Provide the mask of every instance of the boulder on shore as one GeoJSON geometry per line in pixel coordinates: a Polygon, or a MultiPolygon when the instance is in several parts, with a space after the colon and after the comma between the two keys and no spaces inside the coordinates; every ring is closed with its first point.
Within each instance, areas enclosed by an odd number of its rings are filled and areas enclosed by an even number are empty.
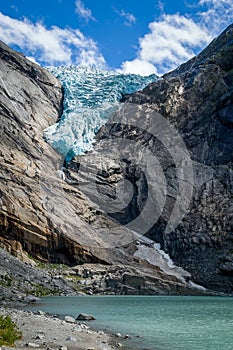
{"type": "Polygon", "coordinates": [[[75,319],[73,317],[69,316],[65,316],[65,321],[68,323],[75,323],[75,319]]]}
{"type": "Polygon", "coordinates": [[[95,317],[92,315],[87,314],[83,313],[80,313],[76,319],[77,320],[81,320],[86,321],[95,320],[95,317]]]}
{"type": "Polygon", "coordinates": [[[25,297],[24,300],[26,303],[35,303],[40,301],[40,298],[33,295],[29,295],[25,297]]]}

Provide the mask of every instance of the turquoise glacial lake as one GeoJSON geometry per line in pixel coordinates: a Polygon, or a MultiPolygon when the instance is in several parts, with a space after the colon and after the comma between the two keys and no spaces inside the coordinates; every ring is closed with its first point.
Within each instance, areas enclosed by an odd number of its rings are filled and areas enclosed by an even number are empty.
{"type": "Polygon", "coordinates": [[[196,297],[164,296],[77,296],[75,297],[43,297],[41,303],[32,307],[31,310],[39,310],[58,315],[69,315],[75,317],[81,312],[92,314],[96,317],[95,321],[89,322],[92,327],[115,333],[119,331],[123,335],[128,334],[134,338],[126,340],[125,344],[135,349],[166,350],[233,350],[233,298],[229,297],[196,297]]]}

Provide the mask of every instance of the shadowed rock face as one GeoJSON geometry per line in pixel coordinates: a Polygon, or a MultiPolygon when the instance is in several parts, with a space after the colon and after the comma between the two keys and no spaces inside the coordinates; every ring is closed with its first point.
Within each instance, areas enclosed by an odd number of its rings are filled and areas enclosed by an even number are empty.
{"type": "Polygon", "coordinates": [[[174,71],[164,76],[160,82],[150,85],[142,91],[126,98],[129,103],[146,103],[164,116],[176,127],[186,144],[194,164],[195,176],[195,182],[193,199],[189,211],[175,231],[165,235],[158,224],[149,235],[159,240],[175,260],[194,275],[197,281],[215,289],[224,289],[231,292],[233,285],[233,257],[232,253],[233,243],[233,204],[232,200],[233,182],[232,172],[233,150],[233,37],[233,25],[231,25],[200,54],[174,71]]]}
{"type": "MultiPolygon", "coordinates": [[[[148,198],[148,180],[140,165],[144,158],[143,148],[148,148],[158,160],[162,168],[167,184],[166,199],[159,218],[147,232],[147,236],[160,243],[165,251],[169,253],[176,263],[189,271],[197,282],[209,288],[230,293],[233,289],[233,178],[232,166],[233,156],[233,25],[231,25],[200,54],[175,70],[165,75],[157,82],[151,84],[141,91],[123,97],[124,107],[98,134],[94,151],[86,156],[84,170],[79,171],[80,182],[84,181],[88,172],[89,179],[95,176],[93,169],[105,161],[105,168],[98,172],[97,180],[99,193],[109,205],[115,194],[115,187],[124,178],[131,182],[133,195],[130,203],[122,210],[109,215],[125,226],[140,214],[148,198]],[[178,226],[168,231],[166,227],[180,192],[178,171],[181,166],[175,161],[171,151],[161,141],[159,131],[156,138],[150,133],[150,129],[163,131],[156,117],[156,111],[176,129],[186,145],[192,164],[193,178],[187,176],[183,180],[193,188],[192,198],[178,226]],[[109,141],[130,139],[140,151],[136,155],[132,155],[132,151],[125,143],[124,149],[127,156],[123,157],[114,145],[110,150],[109,141]],[[127,124],[126,113],[135,110],[133,127],[127,124]],[[140,128],[141,122],[147,128],[140,128]]],[[[88,188],[85,193],[97,204],[101,201],[93,193],[93,189],[88,188]]],[[[70,166],[70,172],[79,167],[80,158],[76,158],[70,166]]],[[[153,180],[159,186],[160,175],[156,181],[158,167],[156,167],[153,180]]],[[[157,214],[155,209],[145,219],[157,214]]],[[[169,130],[162,135],[169,138],[169,130]]],[[[125,196],[124,187],[120,195],[125,196]]],[[[184,194],[183,201],[187,200],[184,194]]],[[[159,201],[157,196],[159,212],[159,201]]]]}

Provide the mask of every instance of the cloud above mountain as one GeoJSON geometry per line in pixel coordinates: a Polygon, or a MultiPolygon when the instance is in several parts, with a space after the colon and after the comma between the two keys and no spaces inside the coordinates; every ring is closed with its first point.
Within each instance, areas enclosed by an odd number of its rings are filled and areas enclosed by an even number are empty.
{"type": "Polygon", "coordinates": [[[233,17],[233,5],[232,0],[200,0],[197,6],[206,6],[205,10],[199,11],[194,19],[189,15],[172,14],[174,15],[163,14],[155,21],[151,22],[148,27],[149,32],[139,39],[139,46],[136,58],[130,61],[126,61],[122,63],[122,70],[126,73],[134,73],[136,65],[138,73],[142,74],[146,70],[149,74],[156,73],[160,75],[173,69],[180,64],[194,56],[198,52],[223,30],[227,23],[229,24],[233,17]]]}
{"type": "MultiPolygon", "coordinates": [[[[115,0],[101,7],[96,3],[83,0],[74,0],[71,6],[65,5],[65,0],[60,0],[56,13],[52,7],[39,15],[34,9],[34,5],[29,9],[18,0],[14,0],[18,2],[14,7],[5,5],[8,15],[0,13],[0,39],[15,49],[22,51],[27,57],[38,62],[42,65],[68,65],[72,64],[96,66],[98,68],[108,68],[119,69],[125,73],[138,73],[144,75],[155,73],[161,75],[173,69],[199,52],[228,25],[233,21],[233,5],[232,0],[196,0],[191,3],[184,0],[176,7],[180,12],[174,13],[165,2],[158,1],[157,7],[153,4],[151,17],[148,12],[145,20],[139,2],[130,6],[118,7],[119,3],[115,0]],[[65,11],[66,15],[60,16],[65,11]],[[82,31],[78,26],[79,22],[82,31]],[[153,17],[157,12],[157,17],[153,17]]],[[[148,5],[152,4],[153,0],[148,0],[148,5]]]]}
{"type": "Polygon", "coordinates": [[[0,38],[4,38],[4,41],[9,45],[15,45],[22,50],[28,56],[33,60],[45,65],[54,65],[63,64],[67,65],[72,64],[77,64],[86,66],[90,65],[94,65],[100,68],[105,68],[106,63],[104,58],[100,52],[97,44],[93,39],[86,37],[79,29],[63,28],[53,26],[47,29],[41,22],[33,23],[26,18],[22,20],[14,19],[5,15],[0,12],[0,38]]]}

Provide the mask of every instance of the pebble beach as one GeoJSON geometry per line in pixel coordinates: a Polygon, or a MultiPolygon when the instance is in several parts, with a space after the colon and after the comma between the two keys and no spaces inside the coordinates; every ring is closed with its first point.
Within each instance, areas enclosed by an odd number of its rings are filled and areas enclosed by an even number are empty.
{"type": "MultiPolygon", "coordinates": [[[[20,310],[12,308],[4,308],[0,307],[0,314],[4,315],[8,315],[12,318],[13,322],[17,324],[18,328],[22,333],[22,339],[16,342],[16,347],[13,349],[22,349],[65,350],[111,350],[121,348],[122,344],[118,342],[114,342],[113,338],[102,331],[97,331],[91,330],[88,324],[84,322],[77,322],[67,317],[67,320],[58,319],[58,317],[45,314],[39,311],[37,315],[30,311],[20,310]]],[[[8,347],[2,347],[2,350],[10,349],[8,347]]]]}

